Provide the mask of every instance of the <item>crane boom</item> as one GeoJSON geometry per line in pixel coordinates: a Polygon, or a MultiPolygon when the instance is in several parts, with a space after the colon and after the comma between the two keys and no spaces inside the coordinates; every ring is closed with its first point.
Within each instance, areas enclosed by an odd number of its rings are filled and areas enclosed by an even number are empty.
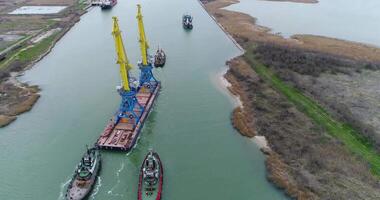
{"type": "Polygon", "coordinates": [[[126,53],[123,43],[121,32],[119,28],[118,21],[117,17],[113,17],[113,29],[112,34],[114,38],[116,51],[117,57],[117,62],[120,66],[120,71],[122,82],[122,86],[125,91],[130,91],[129,80],[129,71],[132,67],[129,62],[126,53]]]}
{"type": "Polygon", "coordinates": [[[138,26],[140,39],[139,40],[141,52],[142,58],[142,63],[144,66],[148,65],[148,52],[147,52],[149,47],[148,44],[146,37],[144,28],[143,17],[141,11],[141,5],[139,4],[137,5],[138,9],[138,13],[136,18],[138,19],[138,26]]]}

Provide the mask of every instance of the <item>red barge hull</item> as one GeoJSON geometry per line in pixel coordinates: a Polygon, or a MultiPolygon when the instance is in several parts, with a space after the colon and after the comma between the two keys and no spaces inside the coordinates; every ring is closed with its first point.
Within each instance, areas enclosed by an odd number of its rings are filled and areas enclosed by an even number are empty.
{"type": "Polygon", "coordinates": [[[144,110],[142,114],[137,111],[138,109],[136,104],[136,112],[139,116],[141,114],[140,120],[138,122],[134,127],[134,121],[132,120],[125,121],[121,120],[115,126],[114,122],[114,118],[112,118],[98,139],[96,144],[100,149],[107,150],[114,150],[128,152],[132,150],[136,143],[139,137],[141,130],[143,127],[144,123],[148,116],[153,106],[154,102],[158,95],[158,92],[161,86],[159,82],[158,82],[153,92],[141,90],[136,94],[137,99],[140,105],[144,106],[144,110]]]}

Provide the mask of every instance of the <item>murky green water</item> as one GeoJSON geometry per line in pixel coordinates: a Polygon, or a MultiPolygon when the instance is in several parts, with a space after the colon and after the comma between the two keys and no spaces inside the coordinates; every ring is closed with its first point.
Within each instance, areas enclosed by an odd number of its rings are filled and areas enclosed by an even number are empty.
{"type": "Polygon", "coordinates": [[[249,14],[258,19],[258,24],[269,27],[276,33],[281,33],[283,36],[288,37],[294,34],[311,34],[324,36],[342,39],[374,45],[380,47],[380,28],[379,24],[380,18],[380,1],[376,0],[319,0],[319,4],[309,4],[285,2],[281,2],[254,0],[241,0],[241,3],[232,5],[227,9],[243,12],[249,14]]]}
{"type": "MultiPolygon", "coordinates": [[[[144,0],[142,2],[147,34],[153,51],[159,45],[164,48],[168,56],[167,64],[164,69],[155,70],[155,74],[162,82],[163,87],[152,112],[144,128],[136,149],[131,154],[104,152],[101,176],[91,198],[103,200],[136,199],[139,166],[148,149],[153,148],[159,152],[164,163],[165,173],[163,199],[170,200],[200,200],[211,199],[268,200],[285,199],[284,195],[266,180],[263,156],[254,144],[234,131],[229,122],[230,113],[233,107],[230,99],[218,89],[214,82],[215,78],[224,67],[224,61],[240,53],[196,1],[144,0]],[[194,14],[195,28],[190,32],[183,31],[181,23],[181,15],[186,12],[194,14]]],[[[118,15],[130,61],[136,63],[139,56],[137,39],[136,0],[121,1],[111,11],[103,12],[97,8],[90,11],[56,46],[51,53],[40,62],[21,79],[41,86],[42,96],[31,112],[24,114],[13,124],[0,130],[0,199],[15,200],[63,199],[64,190],[87,144],[93,144],[118,106],[119,97],[114,87],[119,84],[118,68],[115,62],[115,56],[111,30],[111,16],[118,15]]]]}

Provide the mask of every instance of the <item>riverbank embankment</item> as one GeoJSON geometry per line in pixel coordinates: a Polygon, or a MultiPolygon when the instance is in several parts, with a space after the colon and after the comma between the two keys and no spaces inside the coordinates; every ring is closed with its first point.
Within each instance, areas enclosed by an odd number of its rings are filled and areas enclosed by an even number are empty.
{"type": "Polygon", "coordinates": [[[317,0],[265,0],[268,1],[273,1],[282,2],[286,2],[301,3],[308,3],[312,4],[320,2],[317,0]]]}
{"type": "MultiPolygon", "coordinates": [[[[217,21],[246,51],[244,55],[229,61],[230,68],[225,76],[231,84],[230,90],[235,94],[240,96],[243,106],[235,109],[232,115],[232,124],[245,136],[252,137],[256,135],[265,136],[270,147],[262,150],[267,156],[266,164],[268,172],[268,179],[287,192],[289,196],[298,199],[375,199],[379,197],[378,165],[378,155],[376,150],[369,144],[376,140],[376,132],[369,127],[376,124],[360,123],[360,115],[352,115],[346,109],[356,111],[357,107],[346,102],[361,104],[356,96],[351,95],[354,87],[346,84],[347,77],[339,79],[326,90],[326,84],[321,84],[327,80],[332,81],[338,76],[348,76],[356,81],[357,74],[372,73],[379,71],[380,50],[372,46],[325,37],[309,35],[296,35],[288,39],[271,33],[269,28],[256,25],[256,19],[246,14],[224,10],[226,6],[239,2],[232,0],[216,0],[203,3],[206,9],[217,21]],[[340,98],[335,99],[330,95],[324,98],[323,94],[334,91],[343,86],[347,87],[339,93],[340,98]],[[335,106],[340,102],[343,106],[335,106]]],[[[374,108],[372,103],[376,96],[364,102],[368,111],[374,108]]],[[[367,90],[359,90],[365,94],[369,94],[375,88],[367,85],[367,90]]],[[[362,111],[360,113],[369,113],[365,116],[371,119],[371,112],[362,111]]]]}
{"type": "MultiPolygon", "coordinates": [[[[9,11],[16,8],[13,4],[10,4],[2,10],[1,17],[4,22],[0,27],[0,32],[5,35],[13,34],[14,35],[20,35],[24,38],[7,49],[7,52],[3,54],[0,63],[0,127],[4,127],[17,119],[17,116],[30,110],[40,97],[39,93],[40,89],[36,86],[30,86],[25,83],[21,83],[17,80],[17,76],[22,75],[24,71],[31,67],[49,53],[58,41],[80,20],[80,16],[87,12],[90,6],[85,4],[81,1],[65,0],[57,3],[67,6],[60,14],[40,15],[12,15],[8,14],[9,11]],[[13,27],[11,30],[9,27],[13,27]]],[[[45,1],[34,0],[35,5],[45,5],[45,1]]],[[[28,2],[21,2],[20,7],[28,2]]]]}

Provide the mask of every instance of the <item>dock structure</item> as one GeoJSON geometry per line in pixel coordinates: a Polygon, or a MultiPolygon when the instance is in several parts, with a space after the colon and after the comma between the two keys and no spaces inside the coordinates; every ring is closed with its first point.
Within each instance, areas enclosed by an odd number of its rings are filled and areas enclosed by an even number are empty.
{"type": "Polygon", "coordinates": [[[154,78],[152,71],[152,62],[149,58],[148,51],[148,47],[143,24],[140,4],[138,6],[138,13],[137,17],[138,21],[140,37],[139,42],[142,55],[142,60],[139,64],[140,74],[140,80],[138,86],[130,83],[130,76],[129,72],[132,67],[128,60],[122,39],[117,17],[113,17],[113,29],[112,34],[114,38],[117,57],[117,63],[120,67],[120,73],[122,81],[122,85],[117,89],[121,97],[121,102],[118,110],[113,118],[108,123],[98,139],[96,144],[100,149],[111,150],[125,151],[127,152],[132,150],[138,139],[142,128],[151,110],[155,100],[161,87],[161,83],[154,78]]]}

